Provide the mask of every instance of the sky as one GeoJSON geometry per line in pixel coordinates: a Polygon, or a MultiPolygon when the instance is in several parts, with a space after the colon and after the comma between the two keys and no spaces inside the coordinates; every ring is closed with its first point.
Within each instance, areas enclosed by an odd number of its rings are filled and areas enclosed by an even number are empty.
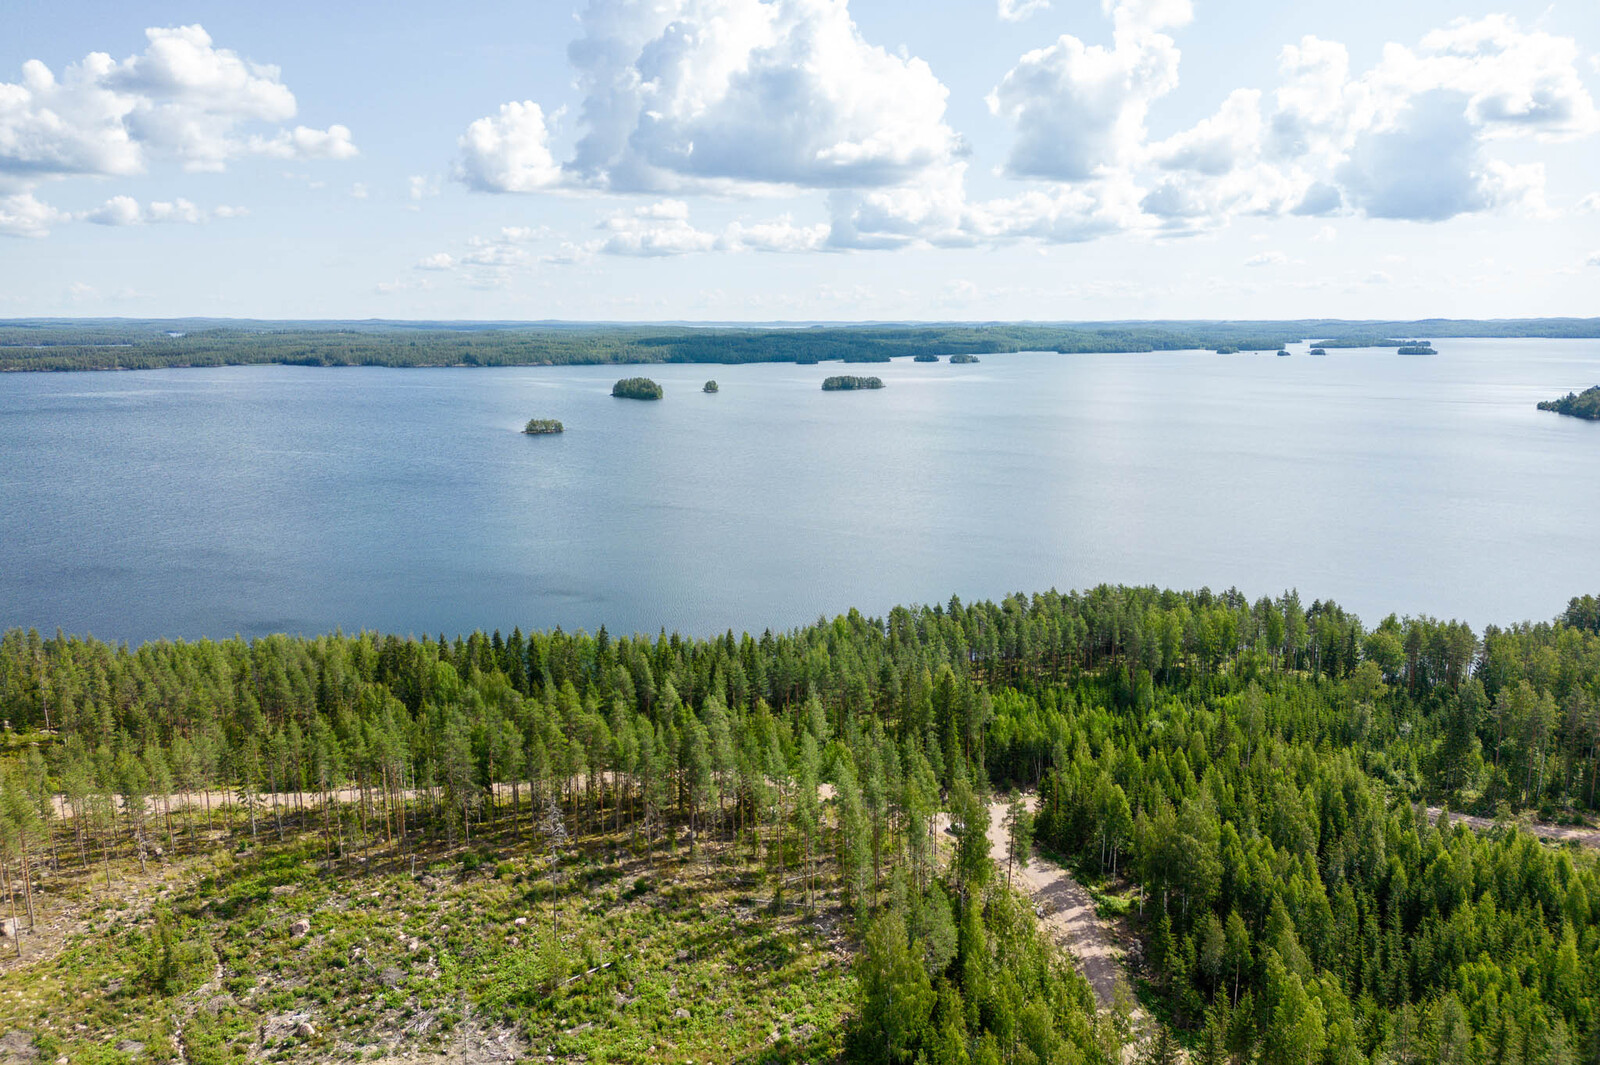
{"type": "Polygon", "coordinates": [[[1591,0],[1531,2],[1180,0],[557,0],[446,5],[7,0],[0,46],[0,317],[61,316],[711,321],[1600,316],[1600,5],[1591,0]]]}

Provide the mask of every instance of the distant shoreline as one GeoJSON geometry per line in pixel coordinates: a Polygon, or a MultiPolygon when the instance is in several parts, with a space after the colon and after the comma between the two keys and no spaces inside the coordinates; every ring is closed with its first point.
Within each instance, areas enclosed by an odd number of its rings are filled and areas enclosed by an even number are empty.
{"type": "Polygon", "coordinates": [[[175,369],[267,364],[309,366],[470,367],[594,365],[732,365],[769,362],[811,365],[823,362],[880,363],[898,357],[1050,352],[1065,354],[1131,354],[1185,350],[1278,351],[1286,345],[1311,341],[1324,348],[1383,347],[1397,344],[1396,336],[1497,339],[1600,339],[1600,319],[1557,318],[1505,320],[1348,321],[1344,320],[1107,322],[1056,324],[1019,323],[721,326],[525,323],[275,322],[211,320],[0,320],[0,372],[175,369]]]}

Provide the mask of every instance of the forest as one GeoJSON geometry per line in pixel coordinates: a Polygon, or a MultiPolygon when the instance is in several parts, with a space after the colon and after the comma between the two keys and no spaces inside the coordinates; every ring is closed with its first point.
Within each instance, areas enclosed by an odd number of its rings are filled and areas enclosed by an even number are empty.
{"type": "Polygon", "coordinates": [[[1600,420],[1600,386],[1594,386],[1581,393],[1570,393],[1561,399],[1550,401],[1542,401],[1538,403],[1538,410],[1554,412],[1587,420],[1600,420]]]}
{"type": "Polygon", "coordinates": [[[1129,353],[1191,349],[1271,351],[1313,336],[1323,347],[1397,346],[1394,335],[1600,338],[1600,319],[1438,320],[1403,322],[1308,320],[1274,322],[1190,321],[1039,323],[955,323],[738,327],[483,322],[314,322],[207,319],[26,319],[0,321],[0,371],[65,371],[268,364],[312,366],[464,367],[577,364],[883,362],[895,357],[1042,351],[1065,353],[1129,353]]]}
{"type": "MultiPolygon", "coordinates": [[[[848,970],[819,965],[803,983],[837,989],[839,1007],[799,1043],[774,1042],[732,1061],[1113,1062],[1131,1037],[1125,1008],[1104,1011],[1007,881],[1007,859],[1027,859],[1029,830],[1017,814],[1007,856],[990,850],[988,803],[1022,791],[1039,796],[1031,833],[1043,852],[1068,863],[1139,944],[1129,959],[1129,991],[1157,1020],[1140,1053],[1150,1060],[1246,1063],[1467,1062],[1500,1065],[1600,1061],[1600,872],[1590,851],[1541,843],[1521,819],[1584,822],[1600,804],[1600,601],[1583,595],[1552,621],[1486,627],[1394,614],[1369,627],[1333,602],[1134,586],[840,615],[791,632],[706,638],[544,632],[413,638],[372,633],[121,645],[13,629],[0,638],[0,890],[22,929],[61,875],[109,885],[141,868],[212,852],[215,817],[242,854],[293,845],[323,872],[302,874],[298,891],[373,875],[367,864],[440,870],[439,855],[519,884],[552,930],[503,955],[447,929],[430,962],[474,1009],[536,1034],[581,1015],[621,1033],[640,990],[645,937],[626,956],[561,938],[604,896],[604,862],[576,858],[585,839],[651,864],[630,891],[662,891],[662,913],[713,922],[662,884],[723,869],[745,907],[839,924],[848,970]],[[1486,832],[1452,819],[1451,810],[1493,818],[1486,832]]],[[[265,933],[204,937],[205,920],[242,919],[279,898],[263,885],[229,903],[208,899],[127,934],[145,1013],[214,972],[255,973],[265,933]]],[[[329,1010],[344,991],[306,976],[310,1008],[329,1010]]],[[[616,1060],[652,1060],[642,1045],[605,1051],[616,1060]]],[[[785,965],[820,956],[794,947],[785,965]]]]}

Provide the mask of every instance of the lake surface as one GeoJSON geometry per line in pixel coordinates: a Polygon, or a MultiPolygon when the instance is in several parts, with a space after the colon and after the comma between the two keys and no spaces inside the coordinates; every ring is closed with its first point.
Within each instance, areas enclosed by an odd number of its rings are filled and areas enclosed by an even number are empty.
{"type": "Polygon", "coordinates": [[[105,373],[0,375],[0,627],[32,626],[117,640],[368,629],[409,633],[556,627],[696,634],[789,627],[852,608],[879,615],[894,605],[1117,582],[1275,594],[1296,586],[1306,600],[1332,597],[1373,624],[1390,611],[1499,623],[1554,617],[1574,594],[1600,591],[1600,425],[1536,411],[1535,402],[1600,383],[1600,341],[1441,340],[1434,358],[1335,349],[1327,357],[1180,353],[1137,355],[986,354],[978,366],[931,363],[390,370],[266,367],[105,373]],[[612,381],[638,371],[662,383],[667,398],[655,403],[611,399],[612,381]],[[883,376],[883,391],[823,394],[820,379],[842,371],[883,376]],[[561,418],[565,435],[527,438],[518,431],[528,417],[561,418]]]}

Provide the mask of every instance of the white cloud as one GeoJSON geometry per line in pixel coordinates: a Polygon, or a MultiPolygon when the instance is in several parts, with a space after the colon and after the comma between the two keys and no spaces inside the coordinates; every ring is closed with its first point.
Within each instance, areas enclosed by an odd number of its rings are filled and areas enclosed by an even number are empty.
{"type": "Polygon", "coordinates": [[[1589,256],[1586,261],[1586,265],[1590,267],[1600,267],[1600,251],[1597,251],[1589,256]]]}
{"type": "Polygon", "coordinates": [[[71,220],[71,216],[35,198],[29,190],[0,196],[0,235],[20,237],[41,238],[47,236],[52,225],[71,220]]]}
{"type": "Polygon", "coordinates": [[[1581,213],[1600,213],[1600,192],[1586,194],[1578,203],[1577,208],[1581,213]]]}
{"type": "MultiPolygon", "coordinates": [[[[907,182],[963,153],[965,147],[944,120],[947,91],[924,61],[891,53],[862,39],[844,0],[593,0],[580,17],[584,35],[569,48],[584,96],[579,118],[584,131],[563,173],[577,184],[616,191],[682,191],[761,192],[779,188],[883,187],[907,182]]],[[[548,187],[558,179],[539,105],[525,102],[504,104],[498,114],[474,122],[463,137],[459,178],[476,188],[506,192],[548,187]]]]}
{"type": "Polygon", "coordinates": [[[424,175],[413,175],[408,178],[408,197],[414,204],[426,198],[439,195],[440,191],[440,182],[438,176],[424,175]]]}
{"type": "Polygon", "coordinates": [[[423,258],[416,265],[416,269],[439,271],[455,268],[456,260],[450,253],[440,252],[423,258]]]}
{"type": "Polygon", "coordinates": [[[502,104],[497,115],[481,118],[470,124],[458,143],[461,155],[454,172],[456,177],[473,189],[491,192],[528,192],[551,187],[560,182],[562,173],[549,148],[547,127],[543,111],[537,103],[526,101],[502,104]]]}
{"type": "Polygon", "coordinates": [[[349,194],[353,199],[364,200],[368,198],[370,194],[368,187],[365,183],[357,182],[352,185],[350,189],[349,194]]]}
{"type": "Polygon", "coordinates": [[[100,51],[66,67],[59,80],[43,62],[27,60],[19,83],[0,83],[0,172],[29,180],[78,174],[127,175],[144,171],[152,157],[172,158],[189,170],[220,170],[234,157],[256,151],[299,157],[347,157],[356,151],[344,126],[321,131],[302,126],[269,137],[240,135],[244,125],[281,123],[296,115],[296,101],[274,66],[249,62],[228,49],[217,48],[202,27],[194,26],[146,29],[147,49],[119,62],[100,51]]]}
{"type": "Polygon", "coordinates": [[[1025,20],[1041,10],[1047,10],[1050,6],[1050,0],[997,0],[997,13],[999,18],[1005,21],[1015,22],[1025,20]]]}
{"type": "Polygon", "coordinates": [[[1266,251],[1247,258],[1243,264],[1247,267],[1259,267],[1285,265],[1288,261],[1287,255],[1280,251],[1266,251]]]}
{"type": "Polygon", "coordinates": [[[1336,241],[1338,236],[1338,231],[1334,226],[1328,225],[1323,225],[1312,237],[1313,242],[1320,243],[1330,243],[1336,241]]]}
{"type": "Polygon", "coordinates": [[[789,253],[820,250],[826,246],[831,228],[826,222],[807,226],[796,226],[790,216],[786,215],[774,220],[746,225],[736,222],[729,225],[722,238],[722,246],[730,250],[746,250],[789,253]]]}
{"type": "Polygon", "coordinates": [[[599,227],[608,234],[599,243],[597,250],[606,254],[635,257],[664,257],[711,250],[718,244],[716,235],[695,229],[689,222],[687,204],[678,200],[664,200],[628,211],[619,211],[607,216],[599,227]]]}
{"type": "Polygon", "coordinates": [[[248,213],[243,207],[221,206],[209,211],[200,208],[187,199],[179,198],[172,201],[153,201],[144,206],[130,196],[118,195],[84,214],[84,220],[104,226],[121,226],[170,223],[199,224],[218,218],[224,219],[238,217],[248,213]]]}
{"type": "Polygon", "coordinates": [[[99,225],[115,226],[134,225],[143,221],[143,211],[137,200],[124,194],[113,197],[100,206],[87,213],[86,220],[99,225]]]}
{"type": "Polygon", "coordinates": [[[1005,167],[1014,176],[1063,181],[1082,181],[1135,163],[1146,138],[1145,121],[1151,102],[1177,88],[1180,53],[1171,37],[1159,31],[1186,23],[1191,14],[1187,0],[1123,0],[1109,9],[1115,25],[1112,48],[1087,44],[1075,36],[1063,35],[1051,46],[1026,53],[986,98],[991,111],[1015,126],[1015,138],[1005,167]]]}
{"type": "Polygon", "coordinates": [[[342,125],[336,124],[323,131],[299,125],[292,130],[281,131],[273,138],[252,137],[250,143],[253,152],[274,157],[300,159],[346,159],[355,157],[360,152],[352,142],[350,130],[342,125]]]}
{"type": "Polygon", "coordinates": [[[495,241],[485,241],[481,240],[473,241],[473,245],[458,261],[464,266],[499,268],[509,268],[522,265],[527,262],[528,256],[526,252],[507,243],[495,241]]]}

